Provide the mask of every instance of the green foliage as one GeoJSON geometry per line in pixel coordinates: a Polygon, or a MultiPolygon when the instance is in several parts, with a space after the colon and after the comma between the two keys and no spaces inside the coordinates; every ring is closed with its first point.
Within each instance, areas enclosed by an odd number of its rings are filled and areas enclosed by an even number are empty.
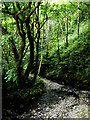
{"type": "MultiPolygon", "coordinates": [[[[32,83],[32,85],[25,88],[17,88],[19,87],[15,88],[16,85],[12,84],[12,88],[9,88],[8,87],[8,91],[7,91],[10,97],[12,97],[16,96],[22,99],[30,98],[30,99],[34,98],[38,96],[38,98],[40,94],[41,95],[45,92],[46,92],[45,84],[42,78],[40,77],[38,77],[36,82],[34,83],[32,83]]],[[[30,78],[30,81],[32,81],[32,78],[30,78]]],[[[10,85],[8,86],[10,87],[10,85]]]]}
{"type": "MultiPolygon", "coordinates": [[[[89,82],[89,75],[90,71],[88,49],[89,49],[89,36],[88,23],[89,13],[88,9],[89,3],[80,3],[80,11],[79,9],[80,14],[79,33],[79,38],[77,33],[78,25],[77,27],[78,7],[78,3],[76,2],[75,4],[71,3],[67,4],[52,4],[48,3],[44,4],[42,3],[41,2],[39,11],[40,17],[39,15],[40,26],[40,28],[45,21],[44,32],[43,49],[42,51],[43,55],[43,59],[41,68],[41,72],[42,76],[46,77],[50,77],[50,79],[54,78],[60,78],[57,80],[71,84],[78,83],[82,86],[88,86],[89,82]],[[66,19],[68,16],[68,42],[69,46],[66,46],[66,25],[67,21],[66,19]],[[46,22],[47,16],[49,20],[48,20],[47,24],[46,22]],[[48,56],[46,56],[46,55],[48,51],[48,56]]],[[[2,56],[3,60],[2,63],[4,64],[2,65],[3,71],[4,81],[7,85],[9,90],[15,88],[15,86],[18,86],[18,75],[16,73],[21,71],[21,75],[23,75],[23,78],[28,65],[32,63],[30,60],[31,50],[30,41],[28,35],[28,30],[26,26],[26,22],[24,22],[22,26],[22,21],[28,16],[31,11],[33,11],[34,5],[32,1],[31,5],[31,9],[27,9],[21,14],[18,15],[18,23],[17,25],[16,22],[16,18],[14,19],[12,15],[9,15],[9,13],[13,14],[14,12],[19,13],[28,5],[27,1],[26,3],[20,2],[22,3],[14,3],[14,7],[12,2],[10,3],[3,3],[2,6],[2,29],[3,27],[2,32],[3,31],[1,44],[3,48],[2,56]],[[20,32],[25,34],[25,48],[23,45],[23,40],[24,42],[22,35],[24,34],[19,34],[20,32]],[[18,66],[19,62],[20,64],[19,68],[17,71],[18,66]],[[8,14],[4,13],[8,10],[8,14]],[[19,24],[19,29],[16,28],[19,24]],[[18,59],[16,54],[18,54],[18,59]],[[15,48],[16,45],[16,50],[15,48]]],[[[30,16],[29,25],[34,44],[34,58],[31,73],[35,72],[36,58],[37,53],[36,50],[38,33],[38,29],[37,15],[37,11],[34,11],[32,15],[30,16]]],[[[42,94],[45,89],[44,88],[44,84],[40,77],[38,78],[36,82],[29,88],[24,89],[20,89],[17,91],[19,95],[23,96],[27,96],[29,95],[34,96],[38,94],[42,94]]],[[[39,67],[40,59],[41,52],[42,30],[43,29],[40,29],[41,35],[39,41],[38,50],[39,54],[38,52],[39,61],[37,63],[39,67]]],[[[25,79],[25,84],[29,83],[28,79],[25,79]]],[[[19,83],[23,83],[21,82],[21,78],[19,83]]],[[[38,66],[37,69],[38,71],[38,66]]]]}
{"type": "Polygon", "coordinates": [[[46,91],[45,86],[45,84],[42,78],[38,77],[35,83],[34,83],[32,88],[31,89],[30,94],[33,96],[41,95],[42,93],[46,91]]]}
{"type": "Polygon", "coordinates": [[[3,79],[6,79],[6,82],[10,82],[12,78],[13,82],[16,82],[17,84],[17,78],[14,67],[13,69],[8,70],[6,73],[6,77],[3,79]]]}
{"type": "MultiPolygon", "coordinates": [[[[74,28],[74,32],[71,36],[71,34],[69,34],[69,45],[65,50],[65,45],[64,43],[60,45],[60,60],[59,62],[56,48],[57,47],[53,46],[50,56],[49,54],[48,61],[44,63],[47,64],[49,63],[49,65],[50,66],[46,67],[46,71],[43,73],[48,77],[49,77],[53,79],[57,79],[58,77],[58,80],[69,84],[72,85],[78,85],[83,88],[88,88],[89,80],[90,79],[89,76],[90,71],[89,60],[89,56],[88,52],[89,48],[89,35],[88,26],[88,22],[87,20],[83,20],[80,24],[80,34],[78,39],[77,30],[77,25],[74,25],[75,29],[74,28]]],[[[54,44],[55,45],[55,41],[54,44]]],[[[55,38],[55,35],[54,36],[55,38]]]]}

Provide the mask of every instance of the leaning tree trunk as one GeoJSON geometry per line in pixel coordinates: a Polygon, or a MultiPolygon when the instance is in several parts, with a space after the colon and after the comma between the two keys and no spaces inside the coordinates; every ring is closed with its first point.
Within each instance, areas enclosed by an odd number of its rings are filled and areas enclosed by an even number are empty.
{"type": "Polygon", "coordinates": [[[43,27],[43,33],[41,43],[41,58],[39,67],[38,72],[38,76],[40,74],[41,64],[42,66],[43,54],[43,44],[44,32],[44,25],[43,27]]]}

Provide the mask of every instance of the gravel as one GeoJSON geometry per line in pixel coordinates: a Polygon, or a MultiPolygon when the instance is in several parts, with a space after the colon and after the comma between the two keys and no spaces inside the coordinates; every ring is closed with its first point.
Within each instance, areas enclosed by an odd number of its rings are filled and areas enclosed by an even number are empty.
{"type": "Polygon", "coordinates": [[[25,120],[26,118],[26,116],[28,116],[28,120],[32,118],[35,119],[39,118],[39,119],[43,120],[41,119],[46,119],[50,118],[48,119],[59,118],[88,118],[88,112],[89,100],[89,96],[88,98],[89,91],[79,91],[75,89],[72,89],[68,87],[66,87],[63,85],[59,84],[55,82],[49,81],[51,80],[44,79],[45,84],[46,82],[47,93],[44,93],[39,99],[38,101],[37,99],[36,105],[37,107],[33,109],[30,109],[28,113],[24,113],[23,112],[22,117],[23,115],[22,120],[25,120]]]}

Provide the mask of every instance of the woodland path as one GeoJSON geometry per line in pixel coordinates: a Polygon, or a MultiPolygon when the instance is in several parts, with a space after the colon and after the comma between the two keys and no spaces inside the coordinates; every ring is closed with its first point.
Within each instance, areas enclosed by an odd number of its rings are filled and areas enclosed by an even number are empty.
{"type": "Polygon", "coordinates": [[[44,93],[34,104],[35,107],[29,110],[27,113],[25,112],[21,115],[19,115],[16,117],[22,120],[29,120],[33,119],[38,120],[45,120],[49,118],[49,119],[60,118],[89,118],[88,114],[89,98],[89,91],[82,91],[74,89],[75,88],[66,87],[63,85],[59,84],[55,82],[49,81],[51,80],[44,79],[45,83],[46,83],[47,93],[44,93]]]}

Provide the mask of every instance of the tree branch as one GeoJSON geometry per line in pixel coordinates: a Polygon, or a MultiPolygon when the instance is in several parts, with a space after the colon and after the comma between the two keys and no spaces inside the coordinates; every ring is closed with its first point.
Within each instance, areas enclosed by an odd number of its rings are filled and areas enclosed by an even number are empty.
{"type": "Polygon", "coordinates": [[[22,37],[22,42],[20,54],[20,64],[22,62],[24,49],[25,49],[25,45],[26,41],[25,43],[26,40],[25,35],[26,35],[23,29],[23,22],[21,22],[21,28],[22,34],[21,39],[22,37]]]}
{"type": "MultiPolygon", "coordinates": [[[[79,7],[78,8],[78,9],[86,13],[88,12],[84,10],[79,7]]],[[[76,7],[75,4],[74,5],[71,1],[70,3],[75,7],[76,7]]]]}
{"type": "Polygon", "coordinates": [[[16,23],[18,31],[20,36],[22,37],[22,33],[21,33],[19,24],[18,17],[19,16],[15,16],[16,23]]]}
{"type": "Polygon", "coordinates": [[[33,13],[38,6],[39,8],[40,2],[37,2],[37,4],[33,9],[31,13],[29,13],[29,14],[25,19],[24,21],[25,23],[28,19],[33,13]]]}
{"type": "Polygon", "coordinates": [[[20,15],[22,13],[30,7],[31,2],[29,2],[29,4],[24,8],[22,8],[24,9],[15,15],[20,15]]]}
{"type": "Polygon", "coordinates": [[[13,15],[13,13],[9,12],[8,8],[4,2],[5,8],[6,11],[5,12],[2,8],[2,12],[10,15],[13,15]]]}
{"type": "Polygon", "coordinates": [[[85,1],[84,3],[85,5],[89,7],[90,7],[90,2],[88,5],[85,1]]]}
{"type": "Polygon", "coordinates": [[[13,41],[13,37],[9,38],[9,39],[12,45],[12,48],[15,58],[16,63],[19,59],[19,56],[15,45],[13,41]]]}
{"type": "Polygon", "coordinates": [[[24,57],[27,51],[29,46],[31,45],[29,43],[23,55],[23,57],[24,57]]]}
{"type": "MultiPolygon", "coordinates": [[[[13,38],[14,37],[10,37],[9,39],[12,45],[12,51],[13,51],[15,58],[16,63],[17,62],[19,58],[18,52],[14,43],[13,38]]],[[[11,35],[12,34],[8,32],[7,29],[5,29],[2,25],[2,30],[4,30],[5,34],[7,34],[11,35]]]]}
{"type": "Polygon", "coordinates": [[[52,17],[53,16],[50,17],[46,16],[46,19],[43,23],[40,28],[41,29],[45,23],[46,23],[48,19],[52,17]]]}

